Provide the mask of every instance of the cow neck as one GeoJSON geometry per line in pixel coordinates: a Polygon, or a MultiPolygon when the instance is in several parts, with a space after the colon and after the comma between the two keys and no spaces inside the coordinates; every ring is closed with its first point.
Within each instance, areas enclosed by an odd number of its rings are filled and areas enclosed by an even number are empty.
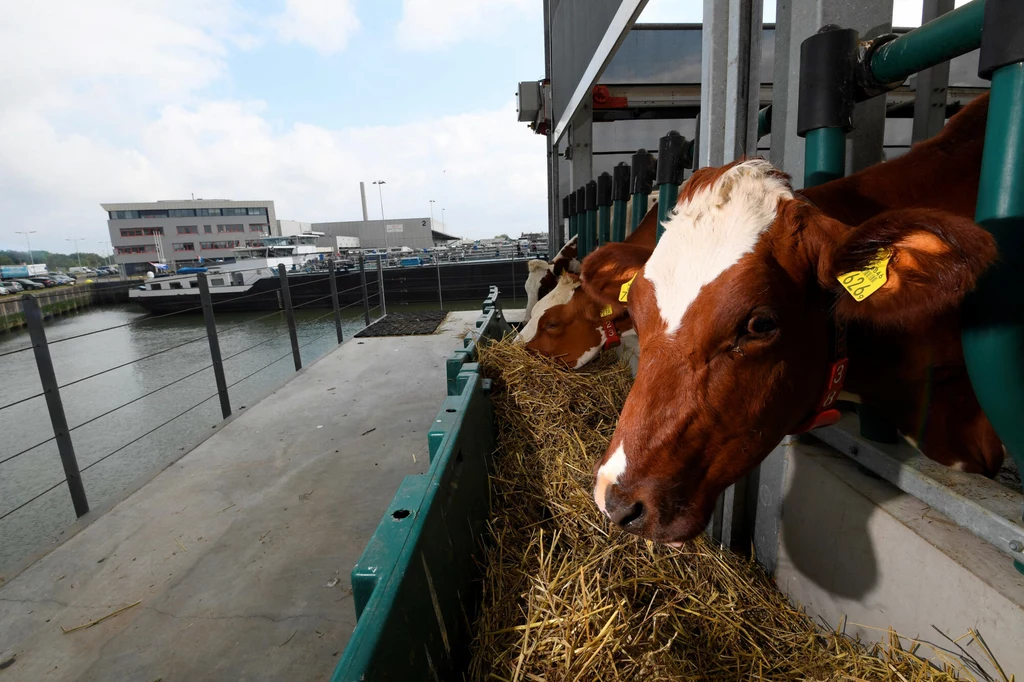
{"type": "Polygon", "coordinates": [[[829,354],[830,362],[825,385],[813,411],[810,416],[792,431],[791,435],[801,434],[823,426],[833,425],[839,421],[841,414],[836,407],[836,403],[845,383],[849,363],[847,351],[847,324],[830,314],[832,332],[829,336],[829,354]]]}

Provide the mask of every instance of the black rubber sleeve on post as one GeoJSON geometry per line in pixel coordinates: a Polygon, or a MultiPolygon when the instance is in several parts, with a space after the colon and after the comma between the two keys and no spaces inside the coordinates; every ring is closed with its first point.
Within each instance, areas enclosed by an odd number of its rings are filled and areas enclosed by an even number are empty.
{"type": "Polygon", "coordinates": [[[606,172],[602,172],[598,178],[597,183],[597,194],[596,201],[598,206],[611,206],[612,202],[612,188],[613,182],[612,175],[606,172]]]}
{"type": "Polygon", "coordinates": [[[575,192],[576,198],[577,215],[583,214],[586,210],[585,193],[585,187],[580,186],[575,192]]]}
{"type": "Polygon", "coordinates": [[[585,207],[586,211],[596,211],[597,207],[597,182],[594,180],[590,180],[585,186],[585,207]]]}
{"type": "Polygon", "coordinates": [[[630,179],[631,167],[624,162],[621,162],[614,167],[613,172],[612,201],[626,201],[629,199],[630,179]]]}
{"type": "Polygon", "coordinates": [[[567,216],[572,217],[577,216],[576,203],[576,193],[571,191],[565,199],[567,208],[567,216]]]}
{"type": "Polygon", "coordinates": [[[670,184],[681,185],[683,178],[683,164],[686,153],[686,139],[676,131],[671,131],[660,139],[656,181],[657,185],[670,184]]]}
{"type": "Polygon", "coordinates": [[[562,219],[568,218],[570,215],[569,208],[570,196],[562,197],[562,219]]]}
{"type": "Polygon", "coordinates": [[[820,128],[839,128],[847,132],[853,129],[852,120],[855,102],[854,76],[857,63],[858,33],[851,29],[842,29],[833,25],[827,25],[801,43],[799,94],[797,133],[802,137],[812,130],[820,128]]]}
{"type": "Polygon", "coordinates": [[[1018,0],[986,0],[978,71],[979,78],[990,79],[995,70],[1006,65],[1024,61],[1024,10],[1018,0]]]}
{"type": "Polygon", "coordinates": [[[631,167],[630,192],[634,194],[650,194],[653,188],[654,172],[653,156],[645,149],[641,148],[631,158],[631,167]]]}

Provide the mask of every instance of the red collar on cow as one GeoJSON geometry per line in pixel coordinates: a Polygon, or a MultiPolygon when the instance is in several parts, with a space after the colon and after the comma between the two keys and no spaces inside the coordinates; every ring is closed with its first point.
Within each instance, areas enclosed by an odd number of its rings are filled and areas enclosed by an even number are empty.
{"type": "Polygon", "coordinates": [[[846,349],[846,323],[836,320],[834,324],[835,334],[830,344],[830,354],[831,362],[826,382],[821,396],[811,416],[792,431],[793,435],[803,433],[824,426],[832,425],[838,422],[841,416],[839,410],[835,406],[845,382],[848,366],[848,359],[846,349]]]}
{"type": "Polygon", "coordinates": [[[606,350],[618,346],[621,342],[621,337],[612,318],[613,312],[611,305],[605,305],[601,311],[601,324],[605,337],[605,341],[603,347],[606,350]]]}

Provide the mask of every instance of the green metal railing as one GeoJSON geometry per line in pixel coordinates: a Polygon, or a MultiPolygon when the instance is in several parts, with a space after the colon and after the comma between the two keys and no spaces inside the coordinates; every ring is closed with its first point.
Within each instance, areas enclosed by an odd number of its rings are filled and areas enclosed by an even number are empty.
{"type": "Polygon", "coordinates": [[[497,303],[497,289],[493,287],[473,330],[447,361],[448,394],[428,435],[430,466],[425,474],[406,477],[352,572],[352,588],[358,623],[332,676],[331,681],[459,679],[467,661],[472,625],[480,600],[479,582],[483,564],[483,542],[490,513],[488,470],[494,445],[489,380],[482,378],[477,360],[477,344],[486,338],[496,339],[511,331],[497,303]]]}
{"type": "Polygon", "coordinates": [[[612,204],[612,230],[611,241],[618,242],[624,241],[627,235],[627,206],[629,195],[630,168],[625,162],[621,162],[613,168],[612,204]]]}

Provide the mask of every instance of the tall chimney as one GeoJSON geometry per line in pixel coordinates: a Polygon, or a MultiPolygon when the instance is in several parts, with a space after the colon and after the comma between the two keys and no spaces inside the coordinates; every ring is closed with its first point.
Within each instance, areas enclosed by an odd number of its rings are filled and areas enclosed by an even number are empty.
{"type": "Polygon", "coordinates": [[[360,190],[362,206],[363,221],[368,223],[368,215],[366,199],[365,192],[365,187],[364,182],[360,181],[360,190]]]}

